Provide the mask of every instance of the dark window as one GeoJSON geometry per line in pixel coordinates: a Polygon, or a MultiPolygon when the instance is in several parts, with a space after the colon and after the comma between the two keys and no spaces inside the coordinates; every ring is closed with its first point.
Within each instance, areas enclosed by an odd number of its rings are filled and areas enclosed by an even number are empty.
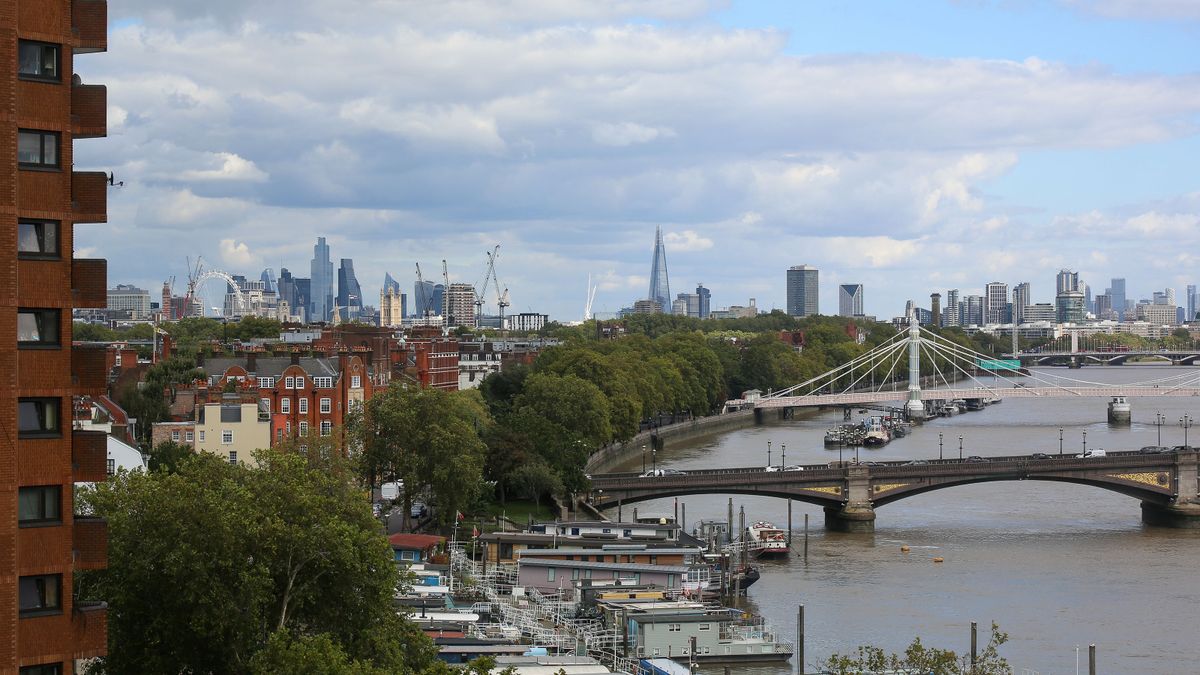
{"type": "Polygon", "coordinates": [[[58,132],[27,130],[18,130],[18,164],[24,168],[58,168],[60,164],[59,159],[59,142],[60,136],[58,132]]]}
{"type": "Polygon", "coordinates": [[[60,44],[46,43],[23,40],[19,40],[18,64],[18,74],[21,79],[32,79],[57,82],[61,80],[60,75],[60,44]]]}
{"type": "Polygon", "coordinates": [[[19,675],[62,675],[62,663],[54,663],[52,664],[44,664],[20,667],[19,675]]]}
{"type": "Polygon", "coordinates": [[[61,575],[57,574],[50,575],[24,576],[19,578],[19,611],[21,615],[31,615],[61,613],[61,575]]]}
{"type": "Polygon", "coordinates": [[[23,258],[30,257],[38,257],[55,258],[59,257],[59,231],[60,223],[56,221],[43,221],[23,220],[18,223],[18,256],[23,258]]]}
{"type": "Polygon", "coordinates": [[[18,523],[23,526],[61,522],[61,486],[47,486],[23,487],[19,488],[19,500],[18,523]]]}
{"type": "Polygon", "coordinates": [[[54,398],[21,398],[19,402],[19,437],[44,437],[61,435],[60,415],[60,399],[54,398]]]}
{"type": "Polygon", "coordinates": [[[25,348],[30,347],[57,347],[60,343],[59,329],[60,325],[60,310],[54,309],[42,309],[20,308],[18,312],[18,346],[25,348]]]}

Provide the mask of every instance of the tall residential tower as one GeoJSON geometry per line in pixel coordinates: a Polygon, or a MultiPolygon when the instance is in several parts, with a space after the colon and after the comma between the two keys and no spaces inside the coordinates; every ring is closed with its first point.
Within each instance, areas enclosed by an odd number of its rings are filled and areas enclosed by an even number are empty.
{"type": "Polygon", "coordinates": [[[819,313],[818,276],[819,272],[816,268],[808,265],[798,265],[787,269],[786,286],[786,308],[789,315],[802,317],[819,313]]]}

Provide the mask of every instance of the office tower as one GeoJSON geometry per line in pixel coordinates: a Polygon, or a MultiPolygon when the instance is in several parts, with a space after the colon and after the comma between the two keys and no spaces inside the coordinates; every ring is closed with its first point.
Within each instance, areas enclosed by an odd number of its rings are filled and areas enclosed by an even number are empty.
{"type": "Polygon", "coordinates": [[[361,287],[354,272],[352,259],[341,259],[338,274],[337,304],[340,309],[343,320],[348,321],[355,321],[362,312],[363,301],[361,287]]]}
{"type": "Polygon", "coordinates": [[[102,519],[74,514],[75,484],[107,479],[107,435],[102,431],[72,429],[76,397],[107,394],[106,348],[72,344],[73,309],[107,307],[107,261],[73,257],[75,229],[89,223],[107,223],[107,177],[104,173],[75,171],[74,149],[107,135],[106,86],[81,81],[75,70],[92,71],[97,67],[88,54],[107,50],[107,4],[102,0],[0,0],[3,70],[0,157],[0,259],[0,501],[0,673],[74,673],[75,658],[85,660],[105,654],[107,610],[75,577],[79,572],[107,567],[107,525],[102,519]]]}
{"type": "Polygon", "coordinates": [[[333,289],[333,266],[330,256],[330,250],[324,237],[319,237],[314,247],[314,256],[311,262],[310,276],[311,280],[311,292],[309,320],[316,322],[323,322],[331,320],[334,300],[333,289]]]}
{"type": "Polygon", "coordinates": [[[1012,301],[1012,318],[1014,324],[1024,323],[1025,319],[1025,308],[1031,304],[1031,284],[1028,282],[1023,282],[1016,285],[1013,290],[1012,301]]]}
{"type": "Polygon", "coordinates": [[[441,315],[443,311],[443,297],[445,288],[443,284],[436,284],[431,281],[419,281],[414,284],[414,306],[412,316],[417,317],[425,317],[441,315]]]}
{"type": "Polygon", "coordinates": [[[1056,299],[1056,320],[1060,323],[1081,323],[1085,317],[1084,298],[1083,292],[1075,291],[1067,291],[1057,294],[1056,299]]]}
{"type": "Polygon", "coordinates": [[[1173,306],[1177,306],[1175,290],[1173,287],[1165,289],[1166,300],[1166,304],[1173,306]]]}
{"type": "Polygon", "coordinates": [[[696,292],[699,300],[699,318],[704,319],[709,318],[710,312],[710,301],[711,295],[710,290],[704,287],[702,283],[697,285],[696,292]]]}
{"type": "Polygon", "coordinates": [[[1001,282],[991,282],[986,285],[984,299],[984,321],[988,324],[1000,324],[1005,323],[1005,311],[1008,301],[1008,285],[1001,282]]]}
{"type": "Polygon", "coordinates": [[[930,316],[929,324],[936,326],[940,326],[942,317],[941,306],[941,293],[933,292],[930,297],[931,301],[930,316]]]}
{"type": "Polygon", "coordinates": [[[962,306],[960,300],[960,294],[958,289],[952,289],[947,292],[946,308],[943,311],[943,326],[958,326],[962,324],[962,306]]]}
{"type": "Polygon", "coordinates": [[[260,280],[263,284],[263,290],[276,293],[278,296],[278,283],[274,272],[270,267],[263,270],[260,276],[260,280]]]}
{"type": "Polygon", "coordinates": [[[1112,299],[1110,293],[1106,293],[1095,296],[1095,302],[1094,311],[1095,315],[1098,320],[1110,320],[1116,317],[1112,307],[1112,299]]]}
{"type": "Polygon", "coordinates": [[[1111,297],[1112,306],[1117,315],[1119,322],[1124,320],[1128,304],[1126,294],[1126,280],[1123,278],[1112,278],[1110,288],[1108,292],[1111,297]]]}
{"type": "Polygon", "coordinates": [[[964,310],[962,316],[962,325],[968,326],[973,325],[978,326],[984,324],[984,300],[983,296],[975,295],[967,295],[964,299],[964,310]]]}
{"type": "Polygon", "coordinates": [[[657,301],[663,309],[671,306],[672,302],[670,296],[669,281],[665,253],[665,248],[662,236],[661,227],[657,227],[648,295],[648,299],[657,301]]]}
{"type": "Polygon", "coordinates": [[[1077,290],[1078,290],[1084,294],[1084,301],[1085,311],[1090,312],[1094,310],[1092,291],[1090,285],[1083,282],[1079,282],[1077,290]]]}
{"type": "Polygon", "coordinates": [[[475,307],[475,292],[473,286],[468,283],[455,282],[450,284],[443,294],[443,316],[445,317],[446,325],[452,327],[457,326],[472,327],[476,326],[475,307]]]}
{"type": "Polygon", "coordinates": [[[841,284],[839,287],[839,315],[848,317],[863,316],[863,284],[841,284]]]}
{"type": "Polygon", "coordinates": [[[1188,285],[1186,288],[1186,296],[1185,300],[1186,306],[1185,321],[1189,323],[1195,319],[1196,313],[1197,298],[1196,285],[1188,285]]]}
{"type": "Polygon", "coordinates": [[[679,293],[671,306],[671,313],[674,315],[691,317],[692,318],[699,318],[700,304],[700,299],[699,295],[690,293],[679,293]]]}
{"type": "Polygon", "coordinates": [[[1164,291],[1154,291],[1152,294],[1152,304],[1161,306],[1170,304],[1173,305],[1174,303],[1168,301],[1168,293],[1164,291]]]}
{"type": "Polygon", "coordinates": [[[801,265],[788,268],[786,280],[786,306],[788,315],[800,317],[819,314],[818,301],[818,270],[814,267],[807,265],[801,265]]]}
{"type": "Polygon", "coordinates": [[[1079,286],[1078,273],[1067,269],[1063,269],[1057,274],[1056,281],[1056,295],[1066,292],[1080,290],[1079,286]]]}

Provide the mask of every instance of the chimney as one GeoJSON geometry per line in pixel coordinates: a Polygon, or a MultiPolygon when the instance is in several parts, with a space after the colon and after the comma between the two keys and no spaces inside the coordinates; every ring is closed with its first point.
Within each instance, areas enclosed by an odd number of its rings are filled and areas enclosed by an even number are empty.
{"type": "Polygon", "coordinates": [[[257,352],[251,351],[246,353],[246,369],[249,374],[257,373],[257,352]]]}
{"type": "Polygon", "coordinates": [[[300,350],[293,350],[290,355],[290,360],[292,365],[299,365],[301,356],[300,350]]]}

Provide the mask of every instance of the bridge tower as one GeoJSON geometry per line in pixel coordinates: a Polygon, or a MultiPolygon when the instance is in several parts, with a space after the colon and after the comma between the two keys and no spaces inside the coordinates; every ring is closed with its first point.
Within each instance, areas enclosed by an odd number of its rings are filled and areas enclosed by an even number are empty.
{"type": "Polygon", "coordinates": [[[921,399],[920,380],[920,365],[919,358],[921,342],[920,329],[916,319],[915,312],[910,312],[908,316],[909,321],[908,336],[909,377],[908,394],[908,400],[905,405],[905,411],[909,420],[922,420],[926,417],[924,404],[921,399]]]}

